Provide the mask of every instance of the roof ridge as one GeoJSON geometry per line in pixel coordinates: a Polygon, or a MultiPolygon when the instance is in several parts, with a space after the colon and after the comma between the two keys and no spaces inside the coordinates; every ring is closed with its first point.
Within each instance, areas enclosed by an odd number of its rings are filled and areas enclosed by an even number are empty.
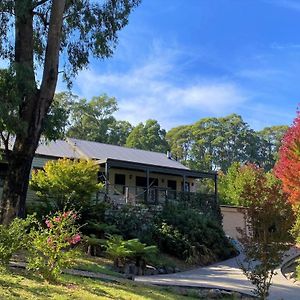
{"type": "MultiPolygon", "coordinates": [[[[76,140],[84,142],[100,144],[109,146],[122,148],[131,150],[135,150],[140,151],[154,153],[165,155],[166,155],[165,153],[156,151],[146,150],[142,149],[134,148],[118,145],[111,144],[105,143],[94,141],[85,140],[81,139],[73,138],[67,138],[67,140],[76,140]]],[[[175,160],[171,159],[174,161],[177,161],[175,160]]]]}

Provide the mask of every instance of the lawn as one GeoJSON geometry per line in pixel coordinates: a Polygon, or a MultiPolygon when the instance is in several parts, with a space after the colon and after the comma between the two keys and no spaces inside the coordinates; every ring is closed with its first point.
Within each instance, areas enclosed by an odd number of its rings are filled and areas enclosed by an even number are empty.
{"type": "Polygon", "coordinates": [[[51,299],[80,299],[84,300],[93,299],[125,299],[138,300],[161,299],[167,300],[178,299],[195,299],[194,297],[181,295],[177,294],[169,288],[162,288],[143,285],[127,280],[123,280],[122,283],[92,279],[69,275],[62,275],[60,283],[57,285],[46,283],[41,279],[24,270],[17,269],[12,272],[1,274],[0,281],[0,299],[32,299],[36,300],[51,299]]]}

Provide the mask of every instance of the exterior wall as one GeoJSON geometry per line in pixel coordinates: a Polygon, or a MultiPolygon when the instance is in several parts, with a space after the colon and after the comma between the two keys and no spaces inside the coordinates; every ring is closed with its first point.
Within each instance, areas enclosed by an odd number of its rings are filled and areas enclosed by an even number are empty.
{"type": "Polygon", "coordinates": [[[246,208],[242,207],[226,206],[221,206],[223,205],[220,206],[223,219],[223,229],[226,234],[231,237],[235,239],[237,239],[238,238],[240,234],[238,233],[237,228],[247,229],[246,228],[246,224],[245,220],[246,208]]]}
{"type": "MultiPolygon", "coordinates": [[[[145,187],[136,187],[136,177],[146,177],[146,172],[115,168],[111,168],[109,171],[109,189],[108,193],[111,200],[112,201],[117,204],[128,203],[134,204],[146,200],[146,192],[145,187]],[[115,174],[120,174],[125,175],[125,186],[115,184],[115,174]]],[[[166,200],[166,190],[168,187],[168,180],[176,181],[176,192],[181,192],[182,190],[183,177],[165,174],[149,173],[149,178],[157,179],[158,183],[158,188],[154,187],[150,187],[148,199],[149,203],[164,203],[166,200]]],[[[191,192],[195,192],[195,184],[194,179],[186,178],[186,182],[189,182],[191,192]]],[[[172,190],[168,190],[168,197],[172,197],[176,196],[172,190]]]]}
{"type": "MultiPolygon", "coordinates": [[[[146,177],[146,172],[142,172],[131,170],[119,169],[115,168],[111,168],[109,171],[109,180],[110,184],[114,185],[115,174],[124,174],[125,176],[125,185],[128,186],[134,187],[136,184],[136,177],[138,176],[142,177],[146,177]]],[[[179,176],[174,176],[166,174],[149,173],[149,177],[156,179],[158,179],[158,186],[162,188],[167,188],[168,180],[175,180],[176,182],[177,187],[177,191],[181,191],[181,185],[183,181],[183,177],[179,176]]],[[[185,181],[190,183],[191,192],[194,192],[195,187],[194,180],[188,177],[185,181]]]]}

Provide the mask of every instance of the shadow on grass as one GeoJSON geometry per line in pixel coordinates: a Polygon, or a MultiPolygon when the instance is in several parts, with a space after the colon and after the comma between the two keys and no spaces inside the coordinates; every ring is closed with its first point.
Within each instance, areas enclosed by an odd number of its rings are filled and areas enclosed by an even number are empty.
{"type": "Polygon", "coordinates": [[[64,299],[74,298],[72,299],[85,299],[85,297],[81,295],[83,290],[92,296],[99,297],[106,297],[111,298],[110,295],[100,288],[92,288],[86,287],[82,284],[83,282],[82,278],[75,278],[72,276],[63,276],[59,282],[55,285],[50,283],[45,282],[42,278],[36,276],[25,270],[16,269],[11,271],[0,274],[0,299],[48,299],[58,295],[64,299]]]}

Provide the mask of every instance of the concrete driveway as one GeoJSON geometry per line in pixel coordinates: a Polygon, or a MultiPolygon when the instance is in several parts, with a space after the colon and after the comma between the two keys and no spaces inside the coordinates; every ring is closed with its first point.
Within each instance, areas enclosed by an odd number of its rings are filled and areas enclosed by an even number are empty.
{"type": "MultiPolygon", "coordinates": [[[[136,281],[146,283],[160,285],[166,285],[190,287],[218,288],[228,290],[235,291],[251,295],[254,287],[239,268],[237,260],[243,260],[243,256],[242,254],[237,257],[225,261],[219,262],[209,266],[195,269],[189,271],[165,275],[145,276],[139,276],[135,278],[136,281]]],[[[300,300],[300,286],[295,284],[291,281],[286,279],[281,272],[281,268],[279,268],[276,275],[273,278],[273,283],[271,287],[269,299],[274,300],[280,299],[289,300],[300,300]]],[[[285,255],[284,264],[300,254],[300,249],[295,247],[290,249],[285,255]]]]}

